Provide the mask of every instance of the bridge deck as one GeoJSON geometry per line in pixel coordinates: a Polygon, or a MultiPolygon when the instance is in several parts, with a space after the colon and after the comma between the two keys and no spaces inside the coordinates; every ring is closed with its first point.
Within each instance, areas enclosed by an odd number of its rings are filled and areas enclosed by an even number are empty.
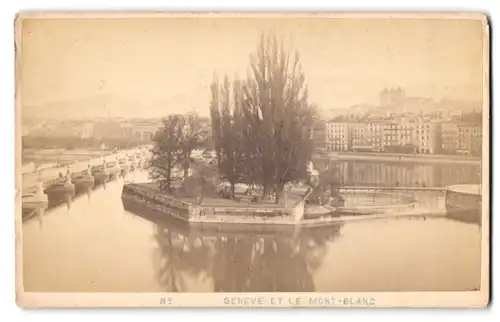
{"type": "Polygon", "coordinates": [[[37,176],[39,175],[44,184],[45,189],[61,181],[59,177],[59,173],[65,173],[67,166],[74,175],[82,175],[89,167],[93,168],[100,165],[104,162],[114,161],[120,158],[125,157],[127,154],[132,155],[140,151],[132,148],[131,150],[121,151],[117,153],[104,155],[101,157],[90,157],[86,160],[82,161],[77,161],[73,163],[62,166],[40,169],[38,174],[35,172],[22,174],[22,190],[23,194],[33,192],[36,190],[37,176]]]}

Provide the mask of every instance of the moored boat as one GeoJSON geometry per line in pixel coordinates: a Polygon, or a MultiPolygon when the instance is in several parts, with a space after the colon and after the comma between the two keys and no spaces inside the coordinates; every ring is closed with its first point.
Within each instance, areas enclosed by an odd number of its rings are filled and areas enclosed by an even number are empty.
{"type": "Polygon", "coordinates": [[[51,185],[46,189],[45,188],[45,193],[50,194],[57,194],[61,193],[66,194],[74,194],[75,190],[75,186],[72,182],[72,175],[70,170],[69,167],[66,170],[66,175],[63,175],[60,171],[58,181],[51,185]]]}
{"type": "Polygon", "coordinates": [[[71,193],[75,191],[75,186],[73,183],[65,181],[66,182],[60,182],[56,183],[45,190],[46,193],[48,194],[55,193],[53,194],[60,193],[71,193]]]}
{"type": "Polygon", "coordinates": [[[124,177],[130,172],[130,165],[127,159],[128,158],[123,158],[118,160],[118,163],[121,170],[121,174],[123,178],[124,177]]]}
{"type": "Polygon", "coordinates": [[[29,193],[31,194],[26,194],[22,196],[22,208],[25,209],[33,209],[46,208],[48,205],[48,198],[47,194],[43,193],[29,193]]]}
{"type": "Polygon", "coordinates": [[[109,174],[110,178],[115,178],[119,176],[121,174],[122,170],[120,166],[119,165],[118,161],[111,161],[106,163],[106,168],[109,174]]]}
{"type": "Polygon", "coordinates": [[[110,174],[107,170],[105,166],[101,165],[102,166],[97,166],[93,168],[92,169],[91,174],[92,172],[92,175],[96,181],[107,181],[109,178],[110,174]]]}
{"type": "Polygon", "coordinates": [[[73,179],[73,183],[78,186],[92,186],[95,182],[95,178],[91,175],[82,175],[84,176],[74,177],[73,179]]]}
{"type": "Polygon", "coordinates": [[[89,165],[87,170],[84,173],[80,174],[73,174],[72,177],[72,181],[76,186],[80,187],[84,187],[93,186],[95,182],[95,180],[93,176],[92,175],[92,171],[90,165],[89,165]]]}

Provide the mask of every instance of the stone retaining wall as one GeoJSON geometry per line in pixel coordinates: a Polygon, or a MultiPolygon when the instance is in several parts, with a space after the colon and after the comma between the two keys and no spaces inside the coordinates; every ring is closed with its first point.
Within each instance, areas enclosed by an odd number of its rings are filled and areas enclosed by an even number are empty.
{"type": "Polygon", "coordinates": [[[302,226],[321,226],[337,224],[349,221],[353,221],[373,219],[401,218],[415,216],[444,216],[444,212],[434,212],[430,211],[424,213],[410,209],[402,213],[395,213],[356,216],[343,216],[326,218],[308,219],[303,218],[303,202],[299,203],[296,207],[290,209],[268,208],[253,209],[253,208],[205,207],[191,204],[166,195],[156,190],[140,184],[127,184],[123,186],[122,198],[125,202],[156,211],[157,213],[161,214],[182,220],[191,224],[198,224],[205,225],[226,223],[236,225],[246,225],[244,227],[259,227],[259,225],[270,225],[290,228],[298,224],[302,226]]]}
{"type": "Polygon", "coordinates": [[[180,219],[189,220],[189,215],[191,207],[191,204],[181,201],[165,195],[161,195],[157,193],[152,189],[147,188],[134,184],[125,184],[122,193],[122,198],[126,198],[130,201],[143,205],[149,208],[169,214],[180,219]]]}
{"type": "Polygon", "coordinates": [[[446,208],[448,212],[465,211],[476,211],[481,212],[482,203],[482,199],[481,195],[469,193],[459,192],[448,190],[446,193],[446,208]]]}
{"type": "Polygon", "coordinates": [[[191,222],[242,222],[277,223],[292,222],[293,218],[292,213],[295,209],[273,208],[211,207],[195,205],[164,194],[151,188],[138,184],[125,184],[122,193],[122,198],[126,199],[129,201],[137,203],[172,216],[181,219],[191,222]]]}

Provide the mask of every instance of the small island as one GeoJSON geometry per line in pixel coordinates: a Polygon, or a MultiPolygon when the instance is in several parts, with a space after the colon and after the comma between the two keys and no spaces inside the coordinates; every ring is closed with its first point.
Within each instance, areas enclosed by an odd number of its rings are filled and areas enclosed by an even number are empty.
{"type": "MultiPolygon", "coordinates": [[[[243,80],[236,77],[231,80],[226,75],[220,79],[215,75],[211,85],[211,100],[206,104],[210,112],[209,126],[195,113],[168,116],[154,137],[150,171],[151,183],[129,183],[124,185],[122,197],[125,204],[137,204],[158,210],[166,214],[191,223],[242,223],[288,225],[307,224],[324,224],[328,222],[337,222],[346,216],[356,217],[380,214],[380,207],[369,207],[364,210],[344,208],[344,199],[340,192],[342,181],[336,165],[331,162],[320,170],[315,169],[313,163],[314,149],[313,130],[319,119],[316,106],[308,101],[308,90],[304,75],[301,70],[298,53],[290,53],[275,35],[262,35],[257,49],[251,58],[249,75],[243,80]]],[[[403,207],[413,214],[413,201],[403,199],[397,207],[403,207]]]]}

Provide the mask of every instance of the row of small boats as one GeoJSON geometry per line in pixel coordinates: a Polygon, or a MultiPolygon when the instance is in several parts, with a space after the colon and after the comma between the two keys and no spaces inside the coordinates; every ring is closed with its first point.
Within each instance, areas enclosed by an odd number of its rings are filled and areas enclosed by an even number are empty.
{"type": "Polygon", "coordinates": [[[66,174],[60,173],[58,178],[46,188],[40,179],[37,183],[37,190],[33,193],[24,193],[22,199],[22,207],[26,209],[31,209],[46,208],[48,205],[48,195],[59,194],[74,194],[77,188],[89,189],[95,186],[96,182],[103,183],[113,180],[119,177],[125,178],[128,173],[144,167],[145,163],[142,153],[130,155],[111,161],[104,161],[103,164],[92,167],[89,165],[88,169],[77,173],[72,173],[67,167],[66,174]]]}

